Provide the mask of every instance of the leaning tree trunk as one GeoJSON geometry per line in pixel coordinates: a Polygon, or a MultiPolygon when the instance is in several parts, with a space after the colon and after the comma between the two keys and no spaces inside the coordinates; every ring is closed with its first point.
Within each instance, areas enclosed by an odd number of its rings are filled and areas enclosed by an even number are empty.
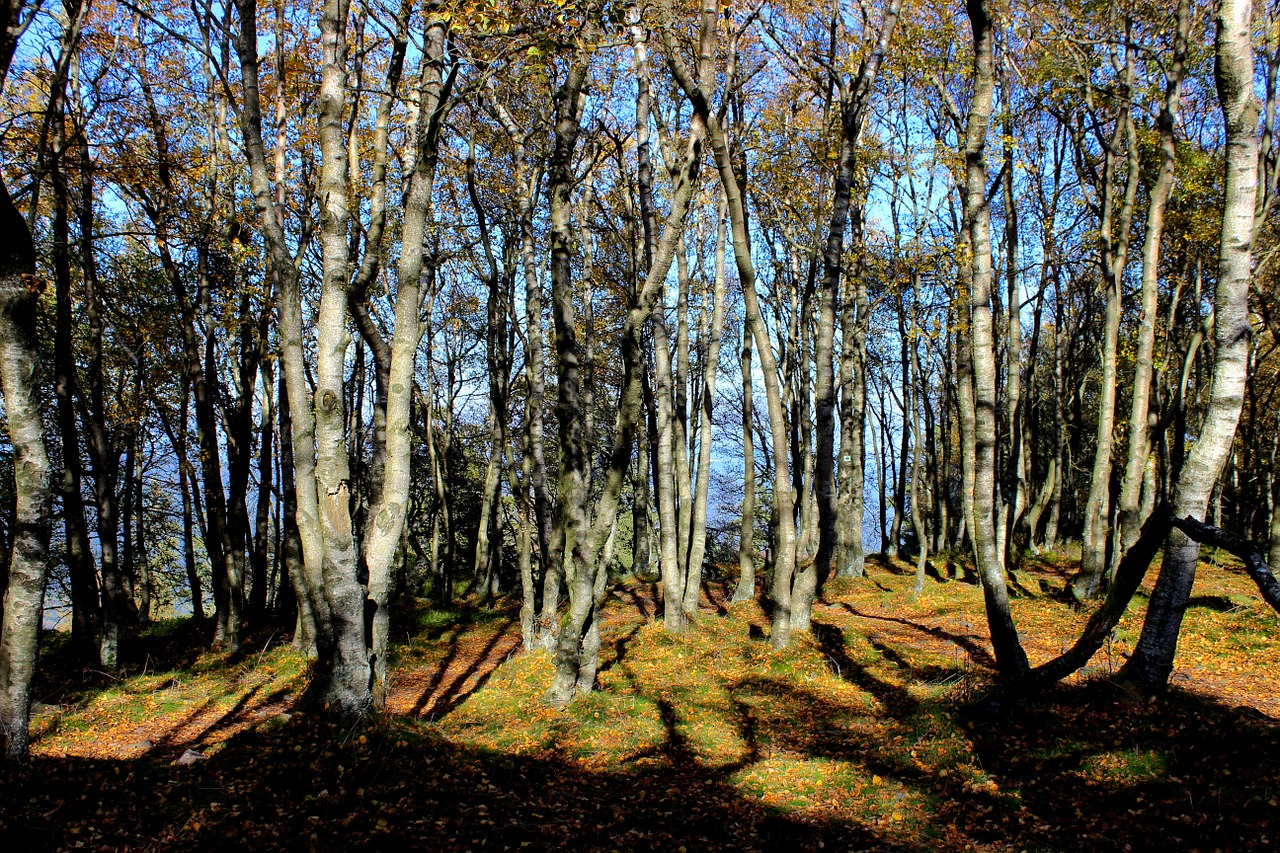
{"type": "MultiPolygon", "coordinates": [[[[1172,506],[1175,517],[1203,519],[1215,484],[1230,453],[1243,403],[1250,347],[1248,296],[1252,272],[1252,246],[1258,190],[1258,104],[1253,92],[1254,68],[1251,39],[1252,4],[1245,0],[1221,0],[1217,15],[1216,52],[1216,83],[1226,131],[1225,193],[1215,306],[1215,357],[1209,403],[1200,433],[1180,472],[1172,506]]],[[[1163,690],[1171,673],[1180,627],[1195,577],[1200,545],[1178,529],[1169,534],[1160,573],[1153,591],[1139,643],[1121,674],[1151,693],[1163,690]]]]}

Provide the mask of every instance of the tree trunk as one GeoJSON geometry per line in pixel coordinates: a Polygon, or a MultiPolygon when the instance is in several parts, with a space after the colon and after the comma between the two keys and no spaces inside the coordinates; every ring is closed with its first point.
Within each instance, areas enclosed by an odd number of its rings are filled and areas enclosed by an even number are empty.
{"type": "Polygon", "coordinates": [[[372,703],[370,661],[365,642],[365,593],[358,581],[359,557],[353,533],[349,496],[350,471],[345,433],[343,405],[345,357],[350,340],[346,325],[349,250],[348,163],[345,153],[344,111],[345,107],[348,0],[324,0],[319,21],[322,50],[321,78],[318,98],[319,116],[322,276],[320,303],[316,319],[317,332],[314,406],[315,428],[315,485],[319,507],[319,526],[323,539],[322,563],[323,581],[335,643],[332,665],[318,667],[313,687],[315,700],[343,719],[364,715],[372,703]]]}
{"type": "Polygon", "coordinates": [[[1175,128],[1177,123],[1190,27],[1190,0],[1179,0],[1172,64],[1167,76],[1165,99],[1156,122],[1160,138],[1160,163],[1155,183],[1150,192],[1142,259],[1141,311],[1129,423],[1128,450],[1119,501],[1117,521],[1119,540],[1113,554],[1113,563],[1119,560],[1136,539],[1142,524],[1143,484],[1150,454],[1149,419],[1156,327],[1159,308],[1159,266],[1165,209],[1174,187],[1176,158],[1175,128]]]}
{"type": "MultiPolygon", "coordinates": [[[[858,414],[841,412],[841,496],[847,499],[837,502],[835,481],[835,419],[836,393],[834,357],[834,338],[843,265],[844,238],[848,223],[857,165],[857,149],[877,74],[895,27],[902,0],[889,0],[872,53],[850,82],[840,81],[841,123],[840,163],[834,185],[831,215],[822,260],[822,276],[819,282],[817,330],[814,347],[815,371],[814,387],[816,442],[813,483],[818,515],[818,541],[812,585],[814,593],[831,573],[833,562],[840,576],[862,573],[860,510],[854,517],[854,490],[861,496],[861,458],[854,465],[853,452],[861,456],[861,424],[853,424],[858,414]]],[[[851,394],[852,373],[857,369],[857,304],[841,312],[843,345],[839,379],[845,395],[851,394]]],[[[856,205],[852,234],[856,249],[861,237],[860,204],[856,205]]],[[[805,592],[809,602],[801,608],[807,615],[812,609],[812,595],[805,592]]],[[[796,620],[797,627],[807,627],[808,615],[796,620]]],[[[797,578],[797,587],[808,587],[797,578]]]]}
{"type": "MultiPolygon", "coordinates": [[[[69,212],[70,202],[67,181],[62,165],[67,151],[63,100],[60,96],[51,107],[57,111],[53,117],[56,151],[51,164],[50,175],[53,194],[53,237],[52,254],[56,299],[54,390],[57,404],[56,415],[61,438],[62,472],[60,488],[65,534],[66,559],[71,582],[72,626],[72,646],[78,657],[90,666],[101,666],[97,644],[98,586],[94,558],[84,511],[79,424],[74,406],[78,383],[73,338],[69,212]]],[[[81,205],[92,205],[92,196],[80,198],[81,205]]]]}
{"type": "MultiPolygon", "coordinates": [[[[1139,179],[1139,167],[1136,132],[1133,126],[1131,106],[1126,98],[1117,119],[1115,132],[1106,150],[1104,171],[1099,197],[1102,213],[1099,231],[1100,254],[1103,278],[1107,288],[1102,355],[1102,374],[1094,461],[1088,497],[1085,504],[1081,575],[1072,583],[1072,593],[1078,599],[1094,597],[1104,580],[1109,523],[1111,519],[1111,481],[1118,369],[1117,352],[1123,295],[1123,278],[1127,260],[1132,215],[1139,179]],[[1127,149],[1125,190],[1119,213],[1113,224],[1114,203],[1111,195],[1122,139],[1127,149]]],[[[1133,73],[1132,51],[1126,51],[1124,92],[1131,88],[1133,73]]]]}
{"type": "Polygon", "coordinates": [[[749,327],[744,324],[740,354],[740,363],[742,387],[742,437],[744,469],[738,556],[739,577],[732,599],[734,603],[748,601],[754,597],[755,585],[755,557],[754,534],[755,498],[755,460],[753,416],[754,411],[752,366],[752,339],[749,327]]]}
{"type": "MultiPolygon", "coordinates": [[[[51,504],[50,465],[44,442],[36,369],[40,359],[36,340],[38,288],[35,277],[35,253],[28,227],[0,179],[0,288],[0,373],[10,440],[14,452],[15,500],[12,543],[0,622],[0,734],[7,759],[20,761],[27,756],[31,681],[34,674],[49,554],[51,504]]],[[[7,5],[0,27],[5,33],[0,42],[0,81],[13,51],[7,44],[10,22],[7,5]]]]}
{"type": "Polygon", "coordinates": [[[773,616],[772,644],[779,649],[789,646],[791,626],[791,590],[796,554],[796,532],[790,466],[788,455],[789,440],[776,360],[772,351],[768,328],[761,317],[745,202],[726,134],[718,117],[710,112],[711,91],[715,83],[714,60],[718,11],[714,2],[704,0],[701,10],[701,60],[697,81],[679,59],[679,50],[673,29],[670,0],[664,0],[660,8],[669,66],[696,114],[702,115],[728,208],[735,260],[744,298],[747,321],[759,353],[769,415],[775,470],[775,506],[778,522],[774,545],[773,616]]]}
{"type": "Polygon", "coordinates": [[[724,205],[722,201],[716,204],[717,220],[715,255],[714,289],[712,295],[712,316],[703,368],[702,387],[698,398],[699,404],[697,479],[693,495],[691,531],[689,538],[686,581],[683,607],[687,619],[696,619],[706,545],[708,501],[711,474],[712,416],[724,321],[726,280],[725,271],[725,250],[727,237],[724,205]]]}
{"type": "MultiPolygon", "coordinates": [[[[839,491],[837,511],[838,553],[836,560],[838,578],[862,577],[865,571],[863,524],[865,507],[866,345],[870,316],[865,273],[859,252],[852,275],[845,279],[841,306],[840,405],[840,436],[839,491]]],[[[862,240],[863,214],[861,206],[853,206],[852,211],[851,241],[857,246],[862,240]]]]}
{"type": "MultiPolygon", "coordinates": [[[[1248,365],[1251,331],[1248,308],[1255,210],[1259,190],[1257,128],[1259,107],[1253,92],[1254,68],[1251,38],[1252,4],[1244,0],[1222,0],[1217,11],[1216,54],[1216,84],[1226,132],[1225,197],[1214,312],[1216,349],[1209,403],[1199,435],[1180,472],[1173,502],[1174,517],[1204,518],[1212,490],[1230,453],[1242,405],[1248,365]]],[[[1195,578],[1200,545],[1178,529],[1169,535],[1160,572],[1151,598],[1139,643],[1121,674],[1151,693],[1164,689],[1170,675],[1183,616],[1195,578]]]]}
{"type": "MultiPolygon", "coordinates": [[[[424,270],[423,247],[429,225],[437,159],[437,145],[451,83],[442,70],[448,22],[440,13],[441,3],[429,3],[419,89],[419,110],[414,139],[416,153],[402,218],[403,246],[398,263],[395,320],[388,391],[386,455],[379,500],[372,513],[373,525],[367,533],[365,548],[371,616],[371,650],[368,666],[372,666],[372,703],[381,709],[387,687],[387,669],[391,563],[402,537],[411,483],[411,407],[417,349],[422,335],[420,293],[424,270]]],[[[360,638],[363,643],[365,624],[364,602],[360,602],[360,638]]],[[[341,367],[339,363],[337,377],[340,384],[341,367]]]]}
{"type": "Polygon", "coordinates": [[[972,282],[970,319],[972,340],[975,460],[972,526],[971,531],[984,591],[989,628],[1001,678],[1013,681],[1028,672],[1028,662],[1014,626],[1007,593],[1004,568],[996,549],[995,467],[996,439],[996,365],[993,337],[992,263],[985,149],[994,84],[992,61],[992,25],[986,0],[968,0],[968,11],[974,38],[974,92],[966,125],[965,142],[966,183],[965,214],[972,252],[972,282]]]}

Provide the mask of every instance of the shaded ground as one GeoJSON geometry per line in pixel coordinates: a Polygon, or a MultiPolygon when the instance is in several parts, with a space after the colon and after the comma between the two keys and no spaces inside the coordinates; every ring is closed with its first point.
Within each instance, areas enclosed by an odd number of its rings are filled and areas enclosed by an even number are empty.
{"type": "MultiPolygon", "coordinates": [[[[258,637],[253,651],[234,661],[195,655],[178,628],[160,639],[129,678],[109,679],[52,669],[32,765],[0,777],[0,849],[338,848],[503,849],[991,849],[1150,849],[1271,849],[1280,823],[1280,761],[1273,666],[1280,644],[1274,615],[1259,604],[1242,572],[1206,565],[1189,615],[1172,692],[1162,700],[1140,701],[1123,695],[1104,680],[1136,640],[1142,601],[1082,677],[1004,721],[970,719],[963,708],[988,684],[990,657],[979,589],[959,581],[932,580],[921,601],[909,598],[910,568],[875,564],[870,579],[833,584],[815,616],[815,631],[786,653],[774,653],[763,639],[768,623],[756,604],[725,609],[722,589],[709,584],[700,627],[683,638],[662,633],[652,586],[629,582],[610,595],[599,690],[558,713],[539,702],[551,671],[546,656],[515,654],[519,631],[510,611],[409,612],[396,622],[400,645],[386,720],[339,730],[303,714],[281,715],[301,686],[302,663],[276,639],[258,637]],[[186,747],[209,756],[187,767],[173,762],[186,747]]],[[[1019,571],[1016,617],[1033,660],[1045,659],[1071,640],[1085,619],[1055,599],[1068,567],[1048,562],[1019,571]]]]}

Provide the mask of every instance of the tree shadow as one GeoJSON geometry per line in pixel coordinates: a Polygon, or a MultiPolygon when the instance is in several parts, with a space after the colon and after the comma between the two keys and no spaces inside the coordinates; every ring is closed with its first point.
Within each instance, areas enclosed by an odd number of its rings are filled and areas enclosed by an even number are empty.
{"type": "MultiPolygon", "coordinates": [[[[1266,849],[1280,820],[1275,781],[1280,759],[1277,721],[1176,690],[1156,702],[1133,703],[1096,684],[1061,688],[1001,723],[961,723],[945,703],[925,705],[850,660],[840,628],[819,623],[814,636],[845,680],[879,699],[889,712],[883,737],[852,726],[849,707],[794,679],[752,677],[733,686],[727,712],[746,744],[741,761],[708,768],[685,733],[677,700],[659,702],[664,744],[652,759],[603,772],[555,755],[513,755],[452,743],[431,728],[396,718],[349,728],[299,714],[281,727],[237,733],[205,761],[183,768],[155,753],[131,761],[37,758],[0,775],[0,849],[35,851],[71,848],[181,850],[241,847],[264,850],[329,849],[564,849],[671,850],[964,849],[966,845],[1042,849],[1266,849]],[[818,809],[800,816],[770,807],[735,783],[735,774],[765,757],[765,751],[852,762],[885,779],[885,795],[900,788],[929,805],[934,835],[913,835],[867,817],[831,818],[818,809]],[[766,693],[775,703],[770,717],[753,712],[745,698],[766,693]],[[934,736],[969,751],[939,757],[928,753],[934,736]],[[984,775],[956,773],[955,762],[972,759],[984,775]]],[[[838,798],[856,794],[832,788],[838,798]]]]}
{"type": "Polygon", "coordinates": [[[435,674],[416,702],[411,713],[421,715],[431,706],[432,717],[436,719],[447,715],[487,682],[502,661],[491,658],[495,649],[505,640],[510,640],[509,632],[518,619],[512,615],[489,638],[477,654],[473,655],[465,668],[451,678],[447,686],[442,687],[451,667],[460,655],[459,641],[461,633],[461,628],[452,635],[448,652],[443,660],[439,663],[435,674]],[[474,676],[474,683],[469,687],[463,687],[474,676]]]}
{"type": "Polygon", "coordinates": [[[1226,596],[1202,594],[1191,596],[1187,603],[1187,608],[1201,608],[1223,613],[1230,612],[1239,608],[1239,605],[1226,596]]]}
{"type": "Polygon", "coordinates": [[[841,606],[844,610],[856,617],[869,620],[895,623],[930,636],[953,644],[963,650],[977,663],[986,667],[995,668],[995,659],[988,649],[968,636],[950,632],[940,627],[925,625],[906,619],[884,615],[866,613],[845,602],[841,606]]]}
{"type": "Polygon", "coordinates": [[[872,695],[892,716],[899,718],[908,716],[916,711],[918,703],[905,688],[878,679],[867,670],[865,666],[853,660],[849,655],[843,629],[833,624],[814,621],[811,626],[814,638],[837,676],[872,695]]]}
{"type": "Polygon", "coordinates": [[[702,595],[718,616],[725,616],[728,612],[726,605],[729,598],[724,582],[714,582],[704,577],[701,584],[702,595]]]}
{"type": "Polygon", "coordinates": [[[611,643],[614,653],[611,658],[602,662],[598,670],[600,674],[607,672],[617,665],[624,662],[629,645],[639,634],[641,626],[637,624],[627,633],[615,639],[611,643]]]}

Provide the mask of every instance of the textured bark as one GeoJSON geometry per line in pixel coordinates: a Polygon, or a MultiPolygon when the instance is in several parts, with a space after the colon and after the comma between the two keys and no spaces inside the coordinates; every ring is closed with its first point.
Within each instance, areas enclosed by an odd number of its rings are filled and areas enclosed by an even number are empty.
{"type": "Polygon", "coordinates": [[[669,339],[666,326],[664,300],[659,300],[650,322],[654,354],[654,390],[657,425],[657,443],[653,450],[656,474],[654,483],[658,509],[658,552],[663,591],[663,621],[666,631],[677,633],[683,630],[686,623],[683,605],[685,581],[677,532],[679,508],[674,440],[673,381],[669,339]]]}
{"type": "MultiPolygon", "coordinates": [[[[1209,499],[1230,452],[1243,403],[1250,346],[1248,306],[1255,213],[1259,190],[1257,133],[1259,106],[1253,92],[1254,67],[1251,40],[1252,5],[1246,0],[1223,0],[1218,7],[1215,45],[1217,90],[1226,132],[1225,197],[1214,312],[1215,357],[1207,411],[1197,439],[1180,472],[1173,501],[1173,513],[1179,518],[1204,518],[1209,499]]],[[[1161,569],[1151,598],[1139,643],[1121,675],[1138,683],[1147,692],[1163,690],[1172,671],[1180,627],[1195,577],[1200,546],[1179,529],[1169,536],[1161,569]]]]}
{"type": "Polygon", "coordinates": [[[351,339],[346,329],[349,250],[348,166],[344,125],[346,90],[348,0],[325,0],[319,16],[322,60],[318,99],[319,122],[322,276],[319,307],[316,319],[316,353],[314,407],[315,429],[315,486],[319,508],[319,527],[323,538],[322,567],[324,590],[335,642],[332,665],[318,668],[312,686],[314,699],[342,719],[363,715],[372,705],[370,660],[365,643],[365,591],[358,581],[359,555],[353,533],[350,506],[350,473],[343,407],[345,357],[351,339]]]}
{"type": "MultiPolygon", "coordinates": [[[[0,736],[7,760],[22,760],[27,756],[31,682],[35,667],[49,554],[51,504],[50,465],[44,441],[36,370],[39,358],[36,338],[38,289],[35,277],[35,254],[29,230],[0,178],[0,378],[10,440],[14,454],[14,515],[12,521],[12,547],[0,620],[0,736]]],[[[0,81],[8,67],[13,51],[8,30],[20,10],[11,3],[1,6],[0,32],[0,81]]]]}
{"type": "MultiPolygon", "coordinates": [[[[452,78],[446,78],[443,61],[448,24],[440,12],[441,3],[428,3],[425,42],[418,89],[419,111],[414,137],[416,153],[402,212],[402,248],[398,264],[395,316],[386,411],[386,453],[379,500],[372,511],[372,527],[366,531],[365,560],[368,571],[368,593],[372,611],[370,664],[373,678],[372,701],[380,709],[386,694],[391,563],[402,538],[411,484],[411,409],[417,351],[422,332],[420,320],[420,290],[425,268],[423,247],[431,216],[431,199],[438,159],[437,146],[452,78]]],[[[362,640],[364,628],[364,607],[361,601],[360,624],[362,640]]],[[[342,375],[338,364],[338,383],[342,375]]]]}
{"type": "Polygon", "coordinates": [[[295,485],[295,460],[293,450],[293,430],[291,406],[283,369],[277,381],[277,393],[278,433],[280,445],[280,515],[281,533],[280,554],[282,569],[288,576],[297,611],[293,647],[310,659],[318,656],[317,640],[319,629],[315,607],[315,597],[307,571],[297,519],[298,500],[295,485]]]}
{"type": "MultiPolygon", "coordinates": [[[[581,345],[578,334],[572,273],[572,234],[570,216],[570,197],[575,181],[573,162],[585,104],[587,79],[594,47],[587,46],[599,32],[599,7],[591,5],[564,78],[555,94],[554,145],[548,168],[548,193],[550,204],[550,266],[557,374],[557,406],[559,462],[558,501],[553,537],[563,544],[546,571],[563,576],[569,591],[569,605],[556,639],[556,672],[545,698],[552,704],[566,704],[578,689],[582,667],[582,641],[594,617],[595,574],[600,568],[581,558],[589,547],[587,460],[581,392],[581,345]]],[[[552,608],[558,595],[558,585],[550,597],[552,608]]]]}
{"type": "Polygon", "coordinates": [[[993,335],[992,264],[985,150],[994,84],[992,61],[992,24],[986,0],[969,0],[967,7],[974,39],[974,91],[965,129],[965,154],[966,174],[965,215],[972,253],[972,290],[970,296],[970,316],[972,343],[975,461],[973,479],[973,506],[971,532],[984,592],[988,622],[998,669],[1003,680],[1015,680],[1028,672],[1028,662],[1014,626],[1009,604],[1004,567],[997,554],[995,493],[996,413],[996,368],[993,335]]]}
{"type": "MultiPolygon", "coordinates": [[[[866,345],[870,321],[870,310],[861,253],[857,253],[853,273],[844,280],[840,314],[841,329],[840,380],[840,460],[838,468],[839,490],[837,509],[837,527],[838,541],[836,563],[837,577],[862,577],[866,569],[863,536],[865,497],[866,345]]],[[[862,240],[863,217],[862,207],[852,207],[851,240],[857,246],[862,240]]]]}

